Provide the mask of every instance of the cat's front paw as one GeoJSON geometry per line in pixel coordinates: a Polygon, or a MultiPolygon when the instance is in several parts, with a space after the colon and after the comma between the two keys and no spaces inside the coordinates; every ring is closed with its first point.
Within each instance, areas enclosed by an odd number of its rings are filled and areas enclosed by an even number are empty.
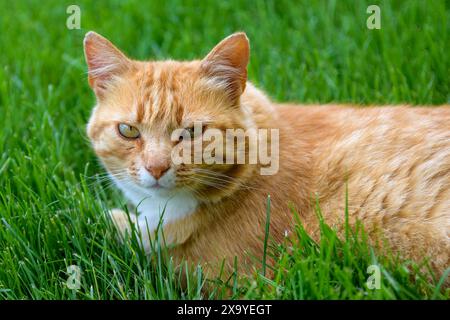
{"type": "Polygon", "coordinates": [[[109,211],[109,214],[114,224],[118,230],[122,241],[124,239],[126,234],[128,233],[128,236],[131,236],[131,230],[132,230],[130,222],[130,220],[132,224],[135,224],[137,220],[134,214],[129,215],[124,211],[120,209],[113,209],[109,211]]]}

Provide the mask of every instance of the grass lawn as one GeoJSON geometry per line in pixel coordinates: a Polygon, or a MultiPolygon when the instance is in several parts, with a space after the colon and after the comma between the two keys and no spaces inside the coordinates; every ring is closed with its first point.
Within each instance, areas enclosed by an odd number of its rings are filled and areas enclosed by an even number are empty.
{"type": "MultiPolygon", "coordinates": [[[[109,38],[129,55],[138,59],[190,59],[203,56],[223,37],[235,31],[245,30],[250,38],[252,49],[249,78],[276,100],[306,102],[348,102],[366,104],[408,103],[413,104],[441,104],[450,102],[449,79],[449,2],[439,0],[377,1],[381,9],[381,30],[368,30],[366,8],[374,1],[283,1],[127,1],[44,1],[0,1],[0,299],[156,299],[199,298],[203,281],[200,270],[191,270],[193,275],[186,290],[180,289],[180,278],[164,251],[158,251],[151,257],[145,257],[134,240],[124,247],[115,240],[116,234],[105,214],[106,208],[122,206],[125,200],[103,178],[104,172],[90,148],[85,133],[85,125],[94,102],[94,96],[88,86],[82,44],[84,33],[93,29],[109,38]],[[75,3],[81,7],[81,30],[70,30],[66,28],[67,6],[75,3]],[[67,288],[67,268],[72,264],[82,269],[80,290],[76,291],[67,288]]],[[[449,299],[450,292],[442,290],[438,278],[428,282],[424,273],[411,273],[408,263],[401,263],[394,258],[376,257],[365,243],[364,237],[352,234],[343,241],[338,240],[334,231],[324,224],[322,242],[313,243],[298,225],[298,242],[269,246],[268,253],[280,257],[274,280],[260,275],[245,279],[232,278],[227,283],[215,283],[215,298],[230,290],[235,298],[310,299],[449,299]],[[369,289],[366,285],[368,265],[380,266],[381,289],[369,289]]]]}

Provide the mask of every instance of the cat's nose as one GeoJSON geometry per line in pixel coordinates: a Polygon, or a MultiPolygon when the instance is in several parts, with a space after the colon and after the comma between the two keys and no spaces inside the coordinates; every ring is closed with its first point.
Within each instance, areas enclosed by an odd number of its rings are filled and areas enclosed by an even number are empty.
{"type": "Polygon", "coordinates": [[[148,172],[156,179],[158,180],[162,175],[170,169],[170,165],[155,165],[153,166],[147,166],[145,167],[148,172]]]}

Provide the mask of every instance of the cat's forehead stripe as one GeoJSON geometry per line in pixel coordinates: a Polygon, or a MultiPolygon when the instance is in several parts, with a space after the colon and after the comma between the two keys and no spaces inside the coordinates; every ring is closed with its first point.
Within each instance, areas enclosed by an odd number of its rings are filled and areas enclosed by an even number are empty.
{"type": "Polygon", "coordinates": [[[140,91],[139,89],[140,94],[137,103],[137,122],[141,122],[144,120],[146,112],[151,105],[151,104],[148,98],[148,90],[153,84],[154,80],[153,73],[149,71],[149,66],[145,64],[143,72],[139,74],[140,80],[139,79],[140,85],[140,91]]]}
{"type": "Polygon", "coordinates": [[[156,124],[169,119],[173,122],[180,123],[183,115],[183,110],[179,104],[179,100],[177,94],[178,87],[177,70],[172,68],[170,64],[164,65],[153,63],[149,63],[144,67],[143,72],[139,73],[137,82],[139,83],[140,88],[139,90],[140,94],[137,98],[136,109],[136,121],[139,123],[156,124]]]}

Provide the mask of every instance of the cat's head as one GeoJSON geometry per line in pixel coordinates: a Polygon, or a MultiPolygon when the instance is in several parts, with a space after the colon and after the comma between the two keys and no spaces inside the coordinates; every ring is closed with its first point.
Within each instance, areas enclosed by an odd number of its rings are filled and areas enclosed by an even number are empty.
{"type": "MultiPolygon", "coordinates": [[[[224,131],[229,128],[248,128],[248,117],[240,106],[240,97],[245,90],[247,77],[247,66],[249,58],[249,43],[245,33],[236,33],[224,39],[202,60],[183,62],[169,60],[144,62],[131,60],[106,39],[93,32],[89,32],[84,39],[85,54],[88,67],[89,84],[95,93],[97,102],[88,125],[87,132],[96,153],[112,177],[124,188],[137,189],[145,193],[172,193],[178,190],[188,190],[201,197],[238,185],[240,167],[234,164],[200,163],[179,163],[173,161],[174,148],[187,147],[192,149],[192,160],[195,155],[193,145],[197,139],[202,139],[202,130],[213,128],[224,131]],[[194,125],[201,128],[196,132],[191,132],[194,125]]],[[[225,157],[226,149],[221,156],[225,157]]],[[[200,144],[205,147],[204,141],[200,144]]]]}

